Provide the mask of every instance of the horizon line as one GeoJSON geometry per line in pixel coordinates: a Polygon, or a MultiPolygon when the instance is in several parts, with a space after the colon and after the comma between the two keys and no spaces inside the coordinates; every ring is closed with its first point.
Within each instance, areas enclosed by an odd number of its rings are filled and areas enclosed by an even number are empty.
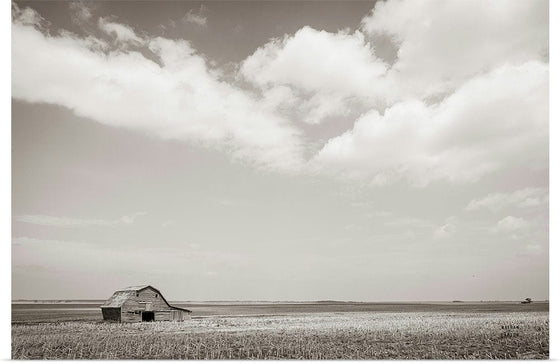
{"type": "MultiPolygon", "coordinates": [[[[195,303],[218,302],[269,302],[274,303],[278,302],[295,303],[321,303],[326,302],[349,303],[399,303],[432,302],[492,302],[517,302],[524,299],[501,299],[461,300],[457,299],[453,300],[384,300],[374,301],[352,300],[319,299],[317,300],[270,300],[252,299],[248,300],[240,299],[217,299],[215,300],[169,300],[169,302],[188,302],[195,303]]],[[[67,298],[61,299],[58,298],[54,299],[12,299],[11,302],[32,301],[68,301],[72,302],[81,301],[105,301],[108,299],[71,299],[67,298]]],[[[533,302],[545,302],[549,301],[549,297],[545,299],[532,299],[533,302]]]]}

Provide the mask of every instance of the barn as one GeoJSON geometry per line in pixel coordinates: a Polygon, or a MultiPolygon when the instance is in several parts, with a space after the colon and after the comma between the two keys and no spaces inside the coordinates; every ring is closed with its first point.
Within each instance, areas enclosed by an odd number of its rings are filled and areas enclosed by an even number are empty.
{"type": "Polygon", "coordinates": [[[149,285],[133,286],[121,289],[115,292],[101,307],[104,320],[122,322],[164,321],[182,321],[190,318],[190,310],[185,309],[173,306],[168,303],[159,290],[149,285]]]}

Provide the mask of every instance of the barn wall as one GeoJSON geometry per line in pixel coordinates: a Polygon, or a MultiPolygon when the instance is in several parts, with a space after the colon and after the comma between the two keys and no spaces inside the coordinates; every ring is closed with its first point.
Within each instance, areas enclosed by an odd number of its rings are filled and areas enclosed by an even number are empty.
{"type": "MultiPolygon", "coordinates": [[[[122,304],[122,322],[141,322],[141,312],[146,310],[146,306],[145,302],[151,302],[152,306],[151,311],[154,311],[155,321],[170,321],[174,319],[172,311],[177,311],[168,306],[160,294],[151,288],[148,288],[138,292],[138,296],[132,295],[122,304]]],[[[184,312],[178,311],[182,314],[184,312]]]]}
{"type": "Polygon", "coordinates": [[[152,302],[152,311],[166,311],[170,309],[163,299],[159,293],[150,288],[148,288],[138,292],[138,297],[133,295],[124,302],[122,306],[123,311],[144,311],[146,307],[145,303],[139,303],[142,302],[152,302]]]}
{"type": "Polygon", "coordinates": [[[173,311],[170,315],[172,321],[183,321],[190,320],[191,318],[190,313],[186,311],[179,310],[173,309],[173,311]]]}
{"type": "Polygon", "coordinates": [[[121,321],[126,323],[141,322],[142,320],[140,310],[132,311],[125,310],[124,307],[121,316],[121,321]],[[137,313],[134,312],[139,312],[137,313]]]}
{"type": "Polygon", "coordinates": [[[104,320],[117,321],[121,321],[121,309],[118,307],[114,308],[113,307],[109,308],[102,308],[102,312],[103,318],[104,320]]]}
{"type": "Polygon", "coordinates": [[[170,317],[171,312],[169,311],[156,311],[155,314],[155,321],[170,321],[171,319],[171,315],[170,317]]]}
{"type": "Polygon", "coordinates": [[[170,311],[169,316],[171,321],[182,321],[183,319],[183,311],[172,309],[172,311],[170,311]]]}
{"type": "Polygon", "coordinates": [[[142,322],[142,311],[154,311],[154,321],[181,321],[190,319],[189,313],[173,308],[166,303],[163,298],[158,292],[151,288],[147,288],[136,293],[139,295],[131,293],[122,304],[121,308],[109,308],[110,312],[106,313],[108,318],[106,318],[105,310],[103,314],[105,319],[129,323],[138,322],[142,322]],[[151,309],[146,310],[146,302],[151,303],[151,309]]]}

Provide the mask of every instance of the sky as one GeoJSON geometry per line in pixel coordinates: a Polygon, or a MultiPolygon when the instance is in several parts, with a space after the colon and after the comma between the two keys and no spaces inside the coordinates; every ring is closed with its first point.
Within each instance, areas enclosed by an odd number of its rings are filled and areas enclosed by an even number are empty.
{"type": "Polygon", "coordinates": [[[12,299],[105,299],[122,286],[152,284],[172,300],[338,300],[373,301],[496,300],[549,299],[549,65],[548,2],[543,0],[495,1],[372,1],[175,2],[127,1],[106,2],[20,1],[12,3],[12,299]]]}

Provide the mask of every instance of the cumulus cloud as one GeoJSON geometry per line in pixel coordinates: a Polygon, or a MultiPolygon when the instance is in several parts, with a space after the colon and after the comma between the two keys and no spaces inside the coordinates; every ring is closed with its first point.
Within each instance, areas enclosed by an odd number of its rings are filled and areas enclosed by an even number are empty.
{"type": "Polygon", "coordinates": [[[512,207],[523,208],[541,206],[548,202],[548,190],[544,188],[525,188],[508,193],[492,193],[482,198],[473,200],[469,202],[465,209],[468,211],[473,211],[481,209],[488,209],[493,211],[497,211],[512,207]]]}
{"type": "Polygon", "coordinates": [[[317,125],[330,117],[352,116],[348,110],[364,112],[357,118],[353,129],[328,141],[309,163],[310,168],[316,172],[369,180],[374,184],[388,184],[402,179],[419,186],[438,180],[456,182],[474,182],[492,171],[534,163],[537,167],[546,168],[547,160],[548,40],[547,16],[548,8],[546,1],[521,1],[517,3],[451,2],[431,0],[425,2],[401,1],[378,2],[371,14],[363,19],[360,31],[331,33],[304,27],[293,35],[271,41],[256,51],[242,63],[240,74],[263,93],[265,101],[282,113],[282,108],[292,110],[291,118],[317,125]],[[368,37],[390,36],[398,46],[396,62],[390,66],[377,57],[368,37]]]}
{"type": "Polygon", "coordinates": [[[483,1],[453,2],[443,0],[413,1],[378,1],[370,14],[362,20],[361,29],[352,33],[347,30],[332,33],[305,27],[293,34],[272,40],[258,49],[242,63],[241,72],[242,76],[262,90],[268,90],[281,86],[289,86],[298,101],[299,118],[311,124],[318,124],[330,117],[346,115],[349,108],[357,102],[364,108],[376,108],[412,98],[428,101],[445,97],[473,77],[507,64],[519,65],[532,60],[547,61],[548,49],[548,3],[544,0],[522,0],[514,4],[504,0],[489,4],[483,1]],[[379,37],[392,38],[398,48],[396,63],[389,65],[376,55],[372,42],[379,37]]]}
{"type": "Polygon", "coordinates": [[[387,74],[388,84],[399,86],[386,88],[390,98],[396,101],[408,97],[424,98],[449,92],[472,77],[505,64],[519,65],[531,60],[546,61],[548,53],[548,0],[521,0],[513,2],[507,0],[487,1],[460,1],[430,0],[424,1],[403,0],[399,1],[378,1],[370,14],[362,20],[362,28],[365,33],[373,35],[379,34],[391,36],[398,45],[397,61],[387,74]]]}
{"type": "Polygon", "coordinates": [[[531,164],[546,161],[548,157],[548,66],[540,62],[530,62],[517,66],[504,66],[490,73],[472,79],[438,105],[432,106],[417,100],[401,102],[385,110],[383,114],[373,109],[357,120],[352,130],[329,140],[311,162],[316,170],[350,178],[366,178],[377,184],[385,184],[403,179],[420,186],[435,180],[445,180],[453,182],[472,182],[489,172],[500,168],[531,164]]]}
{"type": "MultiPolygon", "coordinates": [[[[259,167],[284,171],[296,171],[301,164],[300,133],[288,120],[270,112],[255,99],[241,90],[219,79],[219,72],[209,69],[203,56],[198,55],[188,41],[153,38],[144,40],[159,64],[134,51],[117,50],[104,52],[92,48],[88,40],[66,32],[56,36],[46,34],[35,27],[17,19],[12,25],[12,94],[14,98],[31,102],[41,102],[61,105],[73,110],[77,114],[108,125],[144,131],[166,139],[184,140],[222,150],[237,160],[242,160],[259,167]]],[[[139,37],[128,27],[100,19],[100,27],[123,41],[140,41],[139,37]]]]}
{"type": "MultiPolygon", "coordinates": [[[[62,105],[103,124],[139,130],[167,139],[182,140],[225,151],[233,158],[276,171],[311,171],[315,173],[364,179],[374,184],[387,184],[402,180],[421,187],[433,181],[474,182],[489,173],[505,168],[548,168],[548,3],[544,0],[450,2],[438,0],[417,1],[379,1],[357,31],[343,30],[333,33],[307,27],[264,44],[239,65],[238,81],[246,89],[224,81],[222,70],[210,67],[205,57],[197,52],[188,41],[141,36],[127,25],[100,18],[97,24],[101,30],[116,40],[112,45],[92,36],[82,37],[66,32],[50,35],[40,29],[41,17],[30,9],[15,10],[12,30],[12,94],[17,99],[62,105]],[[306,137],[301,121],[314,125],[341,118],[348,122],[356,118],[353,128],[328,140],[307,162],[305,156],[316,150],[318,141],[306,137]],[[372,39],[377,36],[392,38],[398,50],[395,62],[389,65],[376,55],[372,39]],[[142,52],[131,51],[127,45],[142,47],[142,52]]],[[[190,10],[184,20],[203,26],[207,19],[190,10]]]]}
{"type": "Polygon", "coordinates": [[[21,9],[19,7],[14,1],[12,4],[12,21],[17,24],[26,25],[30,25],[35,26],[38,28],[42,28],[46,24],[46,20],[38,13],[32,9],[28,7],[21,9]]]}
{"type": "Polygon", "coordinates": [[[98,25],[101,30],[107,34],[115,37],[117,42],[124,44],[128,43],[138,45],[144,43],[144,40],[136,34],[134,30],[130,27],[126,25],[109,21],[103,18],[99,18],[98,25]]]}
{"type": "Polygon", "coordinates": [[[241,73],[248,79],[262,87],[275,84],[292,85],[307,91],[323,90],[332,92],[340,90],[344,92],[354,92],[357,86],[361,87],[364,93],[369,87],[368,83],[383,74],[386,69],[386,65],[375,57],[373,51],[360,32],[350,33],[343,31],[332,33],[316,30],[306,26],[299,30],[292,36],[287,36],[282,39],[275,39],[258,49],[242,63],[241,73]]]}
{"type": "Polygon", "coordinates": [[[299,107],[303,115],[303,121],[313,124],[319,123],[326,117],[344,114],[346,102],[355,97],[369,98],[379,79],[386,71],[387,65],[375,56],[373,49],[359,30],[353,33],[346,31],[335,33],[317,30],[306,26],[299,30],[292,36],[286,36],[281,39],[274,39],[258,49],[242,63],[240,71],[241,75],[262,90],[272,90],[277,87],[288,87],[292,92],[287,97],[295,97],[300,101],[299,107]]]}

